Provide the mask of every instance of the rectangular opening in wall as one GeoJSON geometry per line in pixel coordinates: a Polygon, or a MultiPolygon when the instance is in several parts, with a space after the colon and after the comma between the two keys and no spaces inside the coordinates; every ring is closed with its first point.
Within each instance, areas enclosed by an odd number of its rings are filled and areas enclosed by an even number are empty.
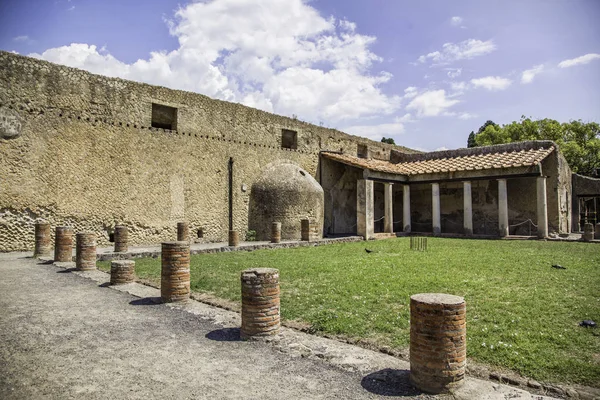
{"type": "Polygon", "coordinates": [[[292,130],[284,129],[282,129],[282,148],[297,149],[297,132],[292,130]]]}
{"type": "Polygon", "coordinates": [[[152,115],[151,126],[155,128],[160,128],[164,129],[177,130],[177,108],[171,107],[164,105],[152,103],[152,115]]]}
{"type": "Polygon", "coordinates": [[[368,158],[368,146],[366,145],[357,144],[357,157],[362,158],[368,158]]]}

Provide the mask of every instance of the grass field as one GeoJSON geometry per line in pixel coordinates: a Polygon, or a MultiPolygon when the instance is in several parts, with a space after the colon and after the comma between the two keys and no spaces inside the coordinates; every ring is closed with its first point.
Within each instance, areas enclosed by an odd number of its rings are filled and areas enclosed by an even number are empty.
{"type": "MultiPolygon", "coordinates": [[[[600,386],[600,328],[593,329],[577,326],[581,320],[590,319],[600,322],[600,246],[592,244],[530,241],[495,241],[430,238],[427,252],[410,251],[408,237],[370,242],[359,242],[316,247],[198,255],[191,257],[191,290],[210,293],[222,298],[240,301],[239,272],[250,267],[271,267],[280,269],[282,296],[282,318],[306,321],[315,331],[369,339],[377,343],[399,349],[407,347],[409,342],[409,296],[416,293],[440,292],[464,296],[467,302],[468,357],[481,363],[507,368],[539,381],[600,386]],[[568,268],[564,270],[552,268],[553,263],[568,268]],[[369,254],[364,251],[366,247],[374,251],[369,254]]],[[[140,278],[160,280],[160,259],[137,259],[136,272],[140,278]]],[[[109,269],[109,262],[99,263],[100,268],[109,269]]]]}

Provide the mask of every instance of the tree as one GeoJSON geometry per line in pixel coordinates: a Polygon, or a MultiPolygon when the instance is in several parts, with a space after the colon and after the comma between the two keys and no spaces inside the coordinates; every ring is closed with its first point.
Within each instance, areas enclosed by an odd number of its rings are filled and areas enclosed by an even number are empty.
{"type": "Polygon", "coordinates": [[[468,137],[467,144],[467,146],[468,148],[477,147],[476,138],[475,139],[476,134],[472,130],[471,132],[468,137]]]}
{"type": "Polygon", "coordinates": [[[475,135],[475,143],[480,146],[531,140],[552,140],[559,146],[572,171],[584,175],[592,175],[595,169],[600,168],[600,125],[595,122],[584,123],[580,120],[563,123],[551,119],[533,120],[522,115],[520,121],[514,121],[501,127],[495,124],[484,124],[483,129],[475,135]]]}
{"type": "Polygon", "coordinates": [[[383,137],[381,140],[382,143],[386,143],[388,144],[395,145],[395,142],[393,138],[387,138],[383,137]]]}

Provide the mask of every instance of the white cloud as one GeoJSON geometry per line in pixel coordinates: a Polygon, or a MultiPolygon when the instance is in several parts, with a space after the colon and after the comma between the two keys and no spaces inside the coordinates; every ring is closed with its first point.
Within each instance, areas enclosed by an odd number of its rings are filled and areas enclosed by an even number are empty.
{"type": "Polygon", "coordinates": [[[441,90],[435,90],[427,91],[415,97],[406,107],[407,110],[416,110],[417,116],[422,117],[437,116],[444,113],[446,110],[459,102],[459,100],[454,100],[447,98],[445,90],[439,89],[441,90]]]}
{"type": "Polygon", "coordinates": [[[467,112],[463,112],[463,113],[458,114],[458,118],[462,120],[468,120],[473,119],[479,117],[475,114],[472,114],[467,112]]]}
{"type": "Polygon", "coordinates": [[[488,76],[484,77],[475,79],[471,79],[471,83],[474,87],[478,88],[480,87],[492,91],[497,91],[506,89],[507,87],[511,85],[512,81],[506,78],[495,76],[488,76]]]}
{"type": "Polygon", "coordinates": [[[28,36],[26,35],[22,35],[13,38],[13,41],[18,42],[28,42],[30,40],[28,36]]]}
{"type": "Polygon", "coordinates": [[[463,92],[468,88],[468,84],[467,83],[463,81],[459,82],[453,82],[450,82],[450,86],[453,91],[462,93],[463,92]]]}
{"type": "Polygon", "coordinates": [[[416,96],[417,96],[418,92],[417,88],[413,86],[409,87],[407,87],[404,91],[404,98],[412,98],[416,96]]]}
{"type": "Polygon", "coordinates": [[[543,63],[539,65],[533,67],[533,68],[526,70],[522,72],[521,81],[522,84],[526,84],[531,83],[536,75],[542,72],[544,68],[544,67],[543,63]]]}
{"type": "Polygon", "coordinates": [[[283,115],[297,114],[301,119],[315,122],[323,120],[329,123],[390,114],[399,108],[401,97],[384,94],[380,87],[391,79],[392,75],[386,72],[375,74],[370,72],[371,66],[383,60],[370,50],[376,38],[357,33],[354,22],[323,17],[304,0],[264,0],[259,3],[249,0],[214,0],[192,3],[178,9],[169,25],[171,34],[177,38],[180,47],[170,52],[152,52],[147,59],[140,59],[133,63],[123,63],[104,50],[88,44],[77,44],[49,49],[33,56],[102,74],[202,93],[216,98],[239,102],[283,115]]]}
{"type": "Polygon", "coordinates": [[[458,77],[460,76],[462,72],[462,68],[446,68],[447,72],[447,76],[453,79],[458,77]]]}
{"type": "Polygon", "coordinates": [[[405,132],[405,128],[404,123],[413,121],[411,114],[407,113],[404,116],[395,118],[393,122],[374,125],[361,125],[345,127],[343,130],[348,133],[368,138],[376,141],[380,141],[382,137],[391,137],[400,135],[405,132]]]}
{"type": "Polygon", "coordinates": [[[496,47],[492,40],[484,41],[473,39],[469,39],[458,43],[445,43],[442,47],[441,51],[432,52],[426,55],[423,55],[418,58],[418,63],[424,63],[429,60],[434,65],[446,65],[459,60],[466,59],[470,59],[490,53],[494,51],[496,47]]]}
{"type": "Polygon", "coordinates": [[[459,26],[462,24],[463,20],[463,18],[459,16],[453,16],[450,21],[452,26],[459,26]]]}
{"type": "Polygon", "coordinates": [[[573,59],[570,59],[564,60],[558,64],[559,69],[560,68],[566,68],[574,66],[587,64],[595,59],[599,59],[600,58],[600,54],[594,53],[590,53],[573,59]]]}

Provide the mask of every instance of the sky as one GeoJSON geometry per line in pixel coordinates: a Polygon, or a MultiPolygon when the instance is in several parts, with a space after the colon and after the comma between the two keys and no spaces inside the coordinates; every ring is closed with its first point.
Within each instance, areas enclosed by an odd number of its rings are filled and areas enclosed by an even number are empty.
{"type": "Polygon", "coordinates": [[[201,93],[214,98],[231,101],[376,140],[391,136],[397,144],[425,151],[465,147],[468,134],[490,119],[502,125],[526,117],[600,122],[600,0],[454,0],[393,1],[389,0],[101,0],[0,0],[0,49],[107,75],[201,93]]]}

